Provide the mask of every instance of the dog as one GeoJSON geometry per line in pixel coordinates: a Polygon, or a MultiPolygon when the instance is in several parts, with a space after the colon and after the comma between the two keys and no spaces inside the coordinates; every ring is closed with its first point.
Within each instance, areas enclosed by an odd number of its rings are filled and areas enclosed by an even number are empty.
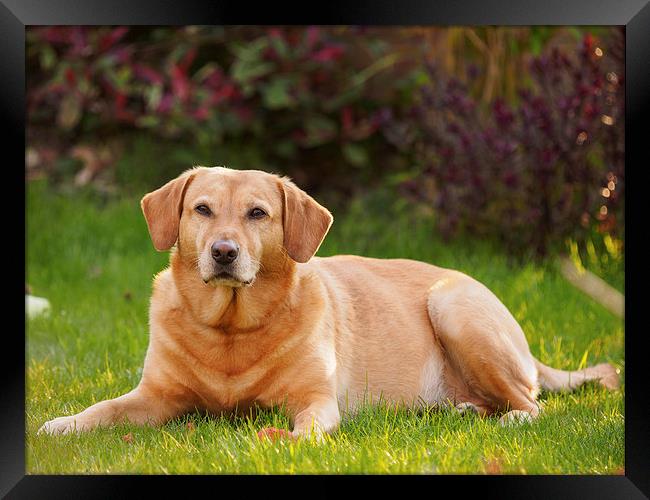
{"type": "Polygon", "coordinates": [[[419,405],[448,405],[461,412],[473,411],[483,415],[500,414],[501,424],[533,420],[542,410],[536,399],[540,388],[551,391],[570,390],[591,379],[612,390],[620,386],[618,371],[607,362],[578,371],[563,371],[546,366],[532,356],[523,331],[509,311],[487,287],[461,272],[407,259],[376,259],[349,255],[314,257],[334,220],[330,212],[287,178],[256,170],[234,170],[222,167],[194,167],[142,198],[141,205],[155,250],[171,250],[169,267],[154,277],[149,317],[150,336],[140,383],[130,393],[96,404],[75,415],[56,418],[45,423],[39,431],[51,434],[77,432],[122,422],[157,425],[197,409],[213,414],[283,405],[290,416],[294,430],[265,429],[268,435],[321,438],[337,429],[343,413],[352,412],[366,402],[379,400],[412,407],[419,405]]]}

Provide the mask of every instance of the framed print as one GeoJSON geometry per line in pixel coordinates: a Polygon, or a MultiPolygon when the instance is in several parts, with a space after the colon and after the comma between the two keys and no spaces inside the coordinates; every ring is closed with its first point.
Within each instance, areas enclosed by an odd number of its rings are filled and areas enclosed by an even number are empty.
{"type": "MultiPolygon", "coordinates": [[[[645,1],[500,4],[470,1],[439,6],[413,2],[325,6],[312,12],[199,1],[180,4],[56,1],[41,5],[4,0],[0,8],[6,145],[24,163],[25,336],[5,351],[1,492],[11,498],[105,491],[126,495],[136,482],[217,481],[237,487],[241,480],[289,487],[295,479],[312,489],[329,480],[382,488],[395,480],[474,487],[494,495],[642,498],[648,495],[647,413],[641,328],[642,262],[641,167],[648,154],[640,141],[648,102],[650,8],[645,1]]],[[[19,177],[11,160],[5,175],[19,177]]]]}

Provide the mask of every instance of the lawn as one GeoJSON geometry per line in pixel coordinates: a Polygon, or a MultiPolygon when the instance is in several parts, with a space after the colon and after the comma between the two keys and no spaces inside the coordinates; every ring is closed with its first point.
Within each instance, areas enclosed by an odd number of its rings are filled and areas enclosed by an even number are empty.
{"type": "MultiPolygon", "coordinates": [[[[418,412],[388,406],[363,408],[356,417],[344,419],[339,431],[322,443],[258,441],[256,431],[266,426],[289,428],[289,421],[281,409],[264,411],[247,418],[211,418],[194,413],[158,428],[123,425],[79,435],[54,436],[36,435],[37,429],[48,419],[77,412],[96,402],[125,393],[138,383],[148,339],[147,312],[152,277],[167,265],[167,254],[154,251],[139,206],[139,195],[102,201],[95,193],[58,193],[41,181],[28,184],[27,217],[27,280],[35,295],[47,297],[52,305],[51,315],[27,321],[26,470],[32,474],[87,473],[223,474],[244,473],[435,473],[618,474],[624,466],[624,389],[612,393],[590,384],[570,394],[541,394],[546,410],[537,421],[514,428],[500,428],[496,418],[482,419],[472,414],[460,416],[449,410],[433,408],[418,412]]],[[[360,201],[341,213],[335,212],[335,222],[318,255],[348,253],[379,257],[406,257],[468,272],[492,289],[522,325],[534,355],[549,365],[567,370],[608,360],[624,372],[624,322],[566,282],[552,262],[515,264],[486,242],[468,239],[448,243],[437,237],[432,222],[395,203],[360,201]]]]}

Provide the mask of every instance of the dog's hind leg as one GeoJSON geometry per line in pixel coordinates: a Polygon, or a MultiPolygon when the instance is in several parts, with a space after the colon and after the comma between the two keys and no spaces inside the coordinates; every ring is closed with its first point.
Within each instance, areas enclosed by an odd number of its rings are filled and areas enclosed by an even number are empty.
{"type": "Polygon", "coordinates": [[[472,402],[479,401],[481,406],[490,408],[495,411],[504,411],[516,412],[506,414],[504,422],[535,418],[541,409],[536,401],[538,390],[536,366],[520,327],[502,303],[482,284],[460,273],[453,272],[430,288],[427,305],[434,332],[445,352],[446,360],[456,379],[462,382],[462,392],[468,393],[472,402]]]}

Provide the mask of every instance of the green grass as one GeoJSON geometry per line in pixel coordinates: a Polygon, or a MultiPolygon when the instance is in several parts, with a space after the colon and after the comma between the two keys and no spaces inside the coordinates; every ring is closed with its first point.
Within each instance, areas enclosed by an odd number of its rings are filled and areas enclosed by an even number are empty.
{"type": "MultiPolygon", "coordinates": [[[[27,473],[190,473],[417,473],[614,474],[624,466],[624,390],[611,393],[590,384],[571,394],[541,394],[546,410],[537,421],[514,428],[501,428],[495,418],[482,419],[474,415],[459,416],[444,408],[417,412],[385,406],[363,408],[359,415],[344,420],[338,432],[321,444],[306,442],[259,442],[255,432],[265,426],[289,428],[288,418],[282,410],[265,410],[251,417],[209,418],[195,413],[157,428],[123,425],[79,435],[54,436],[36,435],[37,430],[47,419],[75,413],[98,401],[123,394],[137,385],[148,340],[147,312],[152,276],[167,265],[167,255],[153,251],[136,196],[99,203],[95,194],[57,194],[42,182],[28,185],[27,222],[27,280],[35,295],[47,297],[53,306],[51,314],[27,322],[27,473]],[[130,433],[133,439],[129,442],[122,437],[130,433]]],[[[349,253],[378,257],[406,257],[458,269],[478,278],[497,294],[522,325],[534,355],[550,366],[567,369],[608,360],[624,370],[624,323],[618,318],[566,283],[552,263],[515,265],[487,243],[469,239],[445,243],[436,237],[432,221],[409,213],[404,207],[381,200],[355,203],[346,213],[335,212],[335,222],[318,255],[349,253]]]]}

